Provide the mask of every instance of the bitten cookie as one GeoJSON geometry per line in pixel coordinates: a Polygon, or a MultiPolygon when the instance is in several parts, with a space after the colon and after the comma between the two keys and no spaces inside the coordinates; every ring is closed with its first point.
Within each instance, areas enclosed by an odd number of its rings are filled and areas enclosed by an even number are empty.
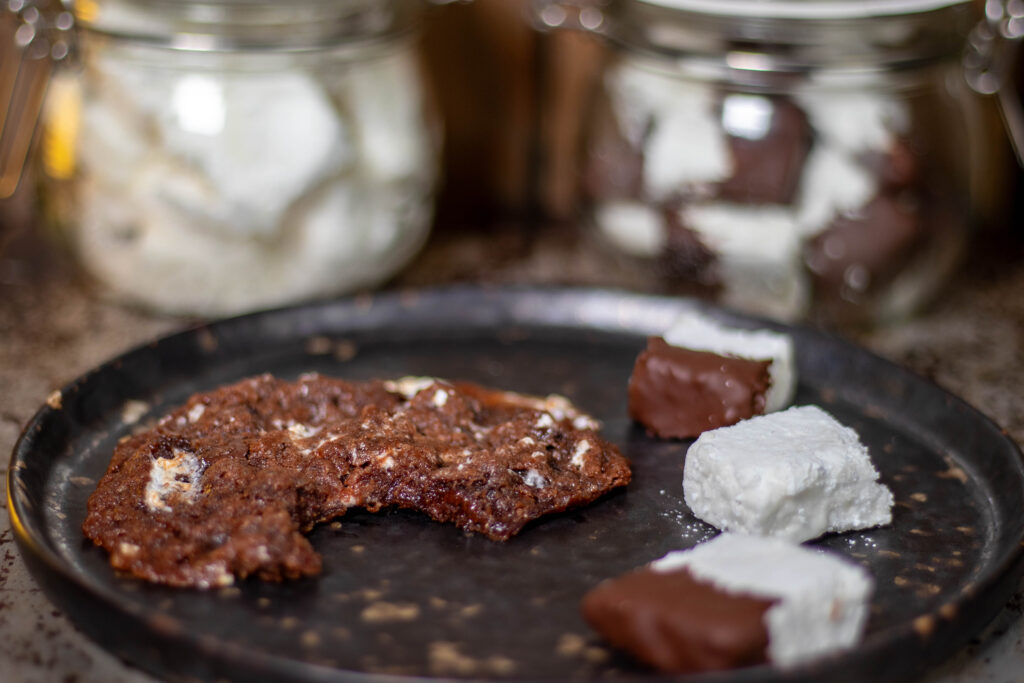
{"type": "Polygon", "coordinates": [[[90,498],[83,533],[108,551],[113,567],[153,582],[204,588],[231,584],[237,578],[253,575],[271,581],[319,574],[322,560],[304,535],[316,524],[341,516],[353,506],[375,511],[388,507],[409,508],[497,541],[508,539],[537,517],[587,503],[630,481],[630,467],[616,447],[598,435],[596,422],[559,396],[541,398],[430,378],[405,378],[396,382],[342,380],[309,374],[292,383],[265,375],[196,395],[149,430],[127,438],[117,446],[108,470],[90,498]]]}

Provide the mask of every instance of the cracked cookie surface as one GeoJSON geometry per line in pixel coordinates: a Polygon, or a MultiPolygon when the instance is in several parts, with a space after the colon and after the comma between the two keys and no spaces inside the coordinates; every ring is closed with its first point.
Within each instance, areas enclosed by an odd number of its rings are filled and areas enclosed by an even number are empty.
{"type": "Polygon", "coordinates": [[[356,507],[374,511],[391,506],[412,509],[497,541],[507,540],[536,518],[588,503],[630,480],[629,465],[615,446],[598,435],[596,422],[558,395],[542,398],[432,378],[351,381],[309,374],[293,382],[264,375],[195,395],[151,429],[124,439],[116,448],[107,472],[90,498],[83,532],[110,553],[111,566],[153,582],[204,588],[227,585],[244,576],[281,580],[319,574],[322,561],[303,533],[356,507]]]}

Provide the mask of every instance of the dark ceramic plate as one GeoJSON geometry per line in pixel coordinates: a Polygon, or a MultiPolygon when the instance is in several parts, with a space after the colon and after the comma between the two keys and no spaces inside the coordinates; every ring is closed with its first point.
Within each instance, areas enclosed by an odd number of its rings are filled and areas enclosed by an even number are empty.
{"type": "MultiPolygon", "coordinates": [[[[687,442],[653,441],[627,419],[625,386],[635,357],[649,334],[659,333],[691,302],[607,292],[461,289],[352,299],[234,319],[178,334],[131,352],[82,377],[51,398],[28,425],[13,454],[9,485],[12,522],[29,568],[53,600],[81,629],[113,652],[162,676],[239,680],[359,681],[400,676],[550,680],[586,677],[650,678],[654,675],[604,647],[577,614],[579,599],[596,582],[710,537],[714,531],[691,516],[681,498],[681,472],[687,442]],[[210,592],[162,588],[115,575],[79,530],[87,499],[119,438],[160,416],[189,395],[251,374],[269,372],[292,378],[309,370],[353,379],[421,374],[473,380],[524,392],[565,394],[604,422],[604,432],[633,460],[634,483],[586,508],[538,521],[507,543],[495,543],[408,512],[352,513],[313,532],[312,540],[326,561],[320,578],[276,585],[252,581],[210,592]]],[[[1009,597],[1023,569],[1024,471],[1019,450],[997,427],[960,400],[861,349],[811,330],[795,327],[800,381],[797,402],[820,404],[860,433],[897,500],[892,527],[829,537],[818,543],[866,566],[878,581],[866,638],[855,650],[787,673],[764,667],[688,679],[697,681],[894,680],[918,673],[964,643],[995,615],[1009,597]]],[[[745,327],[758,322],[713,310],[712,314],[745,327]]]]}

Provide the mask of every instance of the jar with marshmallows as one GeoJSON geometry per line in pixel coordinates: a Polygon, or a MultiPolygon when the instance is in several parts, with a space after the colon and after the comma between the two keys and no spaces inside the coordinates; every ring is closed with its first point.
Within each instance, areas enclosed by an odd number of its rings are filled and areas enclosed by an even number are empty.
{"type": "Polygon", "coordinates": [[[902,318],[926,302],[945,281],[963,253],[976,216],[972,185],[987,156],[971,77],[995,75],[991,42],[1006,39],[991,32],[1004,14],[981,22],[972,3],[948,0],[615,0],[575,3],[542,0],[534,8],[542,26],[575,26],[598,34],[612,49],[594,104],[587,113],[581,176],[588,224],[595,239],[622,259],[656,273],[672,290],[700,293],[728,306],[780,319],[810,319],[830,324],[867,324],[902,318]]]}
{"type": "Polygon", "coordinates": [[[171,313],[217,317],[370,287],[390,277],[419,250],[429,231],[438,176],[439,132],[425,92],[414,47],[423,0],[295,0],[74,0],[66,9],[42,1],[18,3],[22,20],[42,27],[48,11],[60,13],[62,25],[76,43],[52,76],[40,126],[43,213],[68,240],[84,269],[105,293],[132,304],[171,313]]]}

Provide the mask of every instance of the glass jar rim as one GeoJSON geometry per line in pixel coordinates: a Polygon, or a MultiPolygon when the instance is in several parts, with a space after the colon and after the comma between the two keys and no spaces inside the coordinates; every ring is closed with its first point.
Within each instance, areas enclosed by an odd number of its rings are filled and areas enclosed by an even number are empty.
{"type": "Polygon", "coordinates": [[[635,0],[640,3],[697,13],[727,17],[758,17],[767,19],[820,20],[853,19],[909,15],[928,12],[957,5],[969,4],[969,0],[635,0]]]}
{"type": "Polygon", "coordinates": [[[961,59],[971,29],[979,20],[971,0],[783,0],[606,0],[599,32],[616,47],[723,73],[777,74],[786,80],[813,73],[827,73],[835,77],[850,75],[853,79],[916,70],[961,59]],[[812,7],[856,11],[860,14],[812,15],[806,12],[795,18],[765,12],[770,5],[778,11],[812,7]],[[915,9],[907,12],[884,15],[868,12],[875,7],[915,9]],[[739,14],[738,9],[752,11],[750,15],[739,14]]]}
{"type": "Polygon", "coordinates": [[[76,25],[86,31],[130,42],[181,50],[207,52],[247,50],[294,51],[318,50],[338,45],[390,38],[407,32],[418,23],[418,0],[296,0],[283,3],[278,0],[63,0],[74,13],[76,25]]]}

